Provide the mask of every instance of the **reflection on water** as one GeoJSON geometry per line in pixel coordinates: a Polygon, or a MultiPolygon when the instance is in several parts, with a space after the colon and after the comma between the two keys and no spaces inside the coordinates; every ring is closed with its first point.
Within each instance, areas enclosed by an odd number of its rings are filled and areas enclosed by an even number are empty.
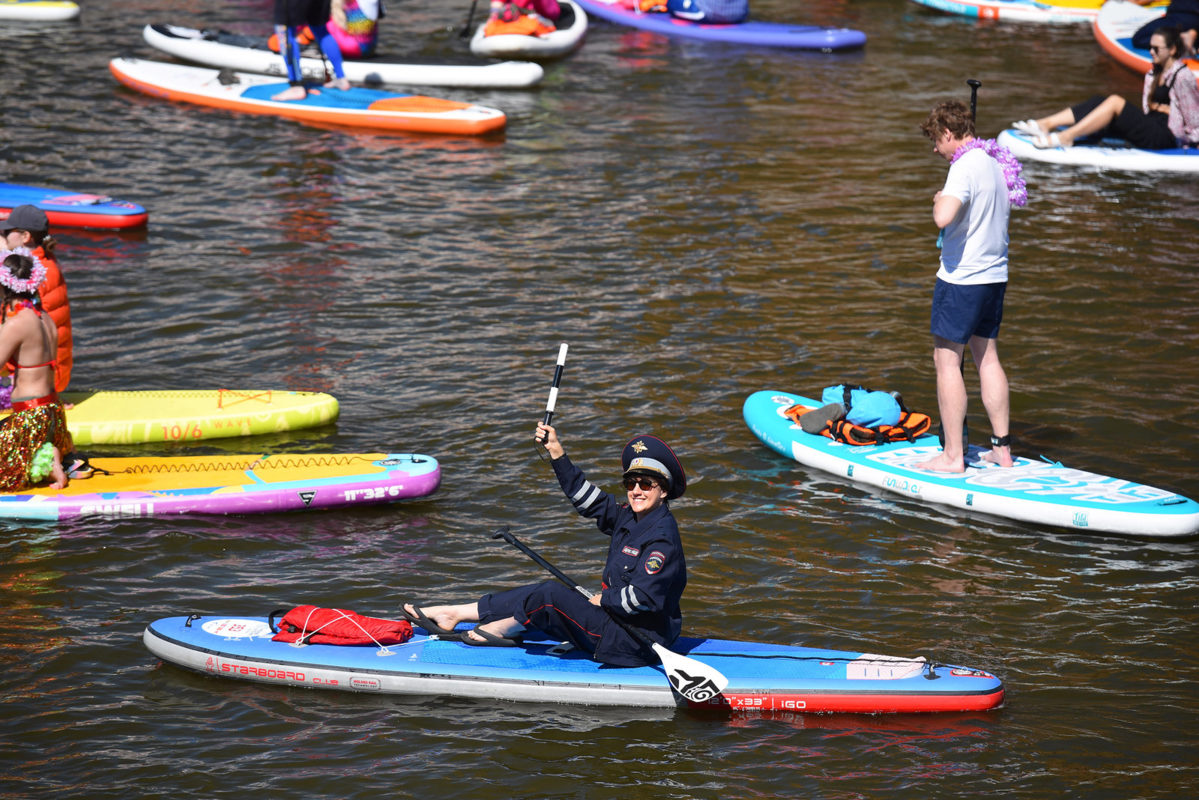
{"type": "MultiPolygon", "coordinates": [[[[151,225],[138,233],[55,231],[72,298],[77,388],[253,387],[331,391],[342,403],[338,423],[309,431],[161,447],[162,454],[415,451],[439,458],[444,484],[432,498],[385,507],[289,516],[71,522],[65,525],[4,523],[0,578],[10,631],[3,653],[5,768],[25,796],[141,797],[149,785],[178,797],[210,797],[236,788],[283,796],[741,797],[958,795],[1172,797],[1197,782],[1188,723],[1195,717],[1195,542],[1153,542],[1052,530],[907,501],[798,466],[763,447],[740,419],[744,397],[761,388],[811,392],[845,380],[901,390],[912,408],[935,409],[927,316],[936,257],[929,208],[946,172],[917,129],[934,101],[968,95],[965,78],[978,78],[981,132],[1105,91],[1136,97],[1141,80],[1103,55],[1084,26],[1000,25],[935,13],[909,2],[754,0],[755,17],[857,26],[870,36],[865,51],[833,57],[668,40],[596,21],[583,48],[531,90],[428,92],[502,108],[510,118],[504,138],[474,140],[366,134],[174,104],[121,89],[105,70],[116,54],[156,57],[139,40],[145,21],[263,33],[271,8],[265,0],[193,5],[136,0],[114,15],[90,4],[79,24],[0,26],[6,103],[0,157],[7,181],[109,194],[147,206],[151,225]],[[604,544],[573,512],[531,443],[560,341],[571,345],[555,419],[570,453],[599,485],[615,490],[621,443],[646,430],[670,440],[692,479],[675,510],[687,543],[686,633],[933,658],[995,671],[1009,690],[1003,711],[983,715],[715,717],[669,710],[583,708],[325,693],[224,681],[157,664],[139,642],[149,620],[188,612],[256,614],[308,602],[394,617],[401,603],[461,600],[545,577],[534,564],[489,539],[502,523],[588,585],[597,585],[604,544]]],[[[1193,357],[1199,289],[1184,253],[1199,224],[1193,180],[1027,165],[1030,205],[1012,216],[1012,277],[1000,346],[1010,379],[1018,451],[1199,496],[1189,423],[1199,423],[1199,378],[1193,357]]],[[[461,54],[464,8],[411,0],[383,28],[387,53],[461,54]]],[[[976,394],[971,428],[987,435],[976,394]]]]}

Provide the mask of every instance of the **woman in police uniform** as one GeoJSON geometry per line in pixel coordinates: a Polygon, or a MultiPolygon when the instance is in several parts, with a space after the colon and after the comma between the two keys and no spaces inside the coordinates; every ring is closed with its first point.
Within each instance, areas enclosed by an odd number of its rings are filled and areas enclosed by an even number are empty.
{"type": "Polygon", "coordinates": [[[663,441],[651,435],[640,435],[627,442],[622,455],[623,479],[626,496],[623,502],[592,484],[581,470],[568,459],[553,427],[539,422],[535,439],[545,445],[562,489],[580,515],[595,519],[600,531],[611,538],[600,592],[588,598],[555,580],[486,595],[475,603],[419,608],[406,603],[404,615],[425,629],[476,646],[514,646],[514,637],[529,627],[566,641],[591,654],[596,661],[617,666],[639,666],[659,662],[653,651],[613,620],[613,616],[645,633],[654,641],[669,647],[681,632],[680,600],[686,584],[686,565],[678,527],[666,501],[682,496],[686,488],[686,477],[679,459],[663,441]],[[478,621],[475,628],[461,633],[452,632],[456,623],[478,621]]]}

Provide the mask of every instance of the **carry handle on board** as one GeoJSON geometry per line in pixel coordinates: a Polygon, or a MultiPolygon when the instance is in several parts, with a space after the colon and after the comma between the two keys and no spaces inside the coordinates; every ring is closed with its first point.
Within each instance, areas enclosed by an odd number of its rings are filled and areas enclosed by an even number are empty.
{"type": "MultiPolygon", "coordinates": [[[[721,693],[728,684],[728,678],[714,668],[704,663],[673,652],[654,641],[641,630],[628,624],[608,611],[610,618],[630,634],[650,647],[659,658],[672,688],[686,700],[698,703],[710,701],[721,693]]],[[[494,532],[491,538],[504,540],[522,552],[564,584],[590,599],[591,593],[517,539],[507,525],[494,532]]]]}

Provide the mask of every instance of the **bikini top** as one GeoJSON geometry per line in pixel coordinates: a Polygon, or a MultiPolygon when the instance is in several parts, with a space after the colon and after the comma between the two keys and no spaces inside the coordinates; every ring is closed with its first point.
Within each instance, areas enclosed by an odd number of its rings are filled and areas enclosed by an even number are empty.
{"type": "MultiPolygon", "coordinates": [[[[11,361],[6,365],[15,380],[16,374],[20,369],[32,369],[46,367],[55,368],[57,361],[55,357],[48,361],[39,364],[29,365],[20,364],[16,361],[11,361]]],[[[14,316],[19,312],[25,309],[30,309],[40,318],[44,312],[27,299],[14,303],[14,316]]],[[[54,353],[54,350],[43,325],[42,332],[44,345],[54,353]]]]}

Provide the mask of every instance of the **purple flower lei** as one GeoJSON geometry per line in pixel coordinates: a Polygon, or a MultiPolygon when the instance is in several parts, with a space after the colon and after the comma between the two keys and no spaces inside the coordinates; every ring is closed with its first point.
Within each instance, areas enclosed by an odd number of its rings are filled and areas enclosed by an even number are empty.
{"type": "Polygon", "coordinates": [[[995,139],[980,139],[976,138],[960,146],[955,152],[951,160],[951,164],[972,150],[981,149],[999,164],[1003,172],[1008,190],[1009,203],[1014,206],[1024,206],[1027,201],[1027,190],[1025,182],[1021,175],[1022,167],[1020,163],[1007,148],[997,144],[995,139]]]}

